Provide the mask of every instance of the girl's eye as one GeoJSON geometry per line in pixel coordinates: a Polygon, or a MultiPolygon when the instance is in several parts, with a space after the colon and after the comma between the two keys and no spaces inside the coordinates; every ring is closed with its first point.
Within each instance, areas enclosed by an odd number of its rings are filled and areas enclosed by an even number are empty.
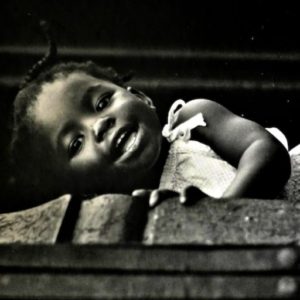
{"type": "Polygon", "coordinates": [[[98,98],[96,104],[95,108],[97,112],[98,112],[104,109],[109,103],[111,99],[111,95],[105,95],[103,96],[98,98]]]}
{"type": "Polygon", "coordinates": [[[68,150],[68,154],[70,158],[72,158],[76,155],[81,151],[83,145],[84,139],[83,135],[80,135],[78,136],[72,140],[69,146],[68,150]]]}

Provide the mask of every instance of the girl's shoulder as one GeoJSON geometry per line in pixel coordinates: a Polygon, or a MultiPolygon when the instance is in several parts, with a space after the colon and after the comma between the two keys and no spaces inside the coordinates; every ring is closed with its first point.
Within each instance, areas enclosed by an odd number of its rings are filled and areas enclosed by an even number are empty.
{"type": "Polygon", "coordinates": [[[191,136],[191,130],[197,127],[199,128],[203,128],[204,131],[211,131],[207,127],[207,122],[211,125],[218,122],[218,118],[228,118],[232,116],[228,112],[224,107],[217,103],[211,100],[207,99],[196,99],[186,102],[180,99],[173,103],[169,111],[168,116],[168,123],[164,127],[163,132],[163,136],[167,138],[171,142],[177,139],[189,140],[191,136]]]}
{"type": "MultiPolygon", "coordinates": [[[[175,127],[184,122],[188,120],[198,114],[201,113],[205,119],[211,121],[218,120],[219,117],[231,117],[232,115],[227,109],[220,104],[212,100],[208,99],[201,98],[199,99],[194,99],[184,103],[178,111],[178,115],[175,124],[174,122],[174,127],[175,127]]],[[[173,105],[176,104],[176,100],[173,105]]]]}

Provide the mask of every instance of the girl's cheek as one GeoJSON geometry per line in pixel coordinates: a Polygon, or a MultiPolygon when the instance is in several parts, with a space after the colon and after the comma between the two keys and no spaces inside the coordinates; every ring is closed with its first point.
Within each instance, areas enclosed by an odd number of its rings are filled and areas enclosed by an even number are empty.
{"type": "Polygon", "coordinates": [[[82,154],[77,157],[73,159],[72,166],[75,169],[79,170],[84,171],[87,169],[88,169],[97,164],[97,158],[93,153],[89,153],[87,154],[82,154]]]}

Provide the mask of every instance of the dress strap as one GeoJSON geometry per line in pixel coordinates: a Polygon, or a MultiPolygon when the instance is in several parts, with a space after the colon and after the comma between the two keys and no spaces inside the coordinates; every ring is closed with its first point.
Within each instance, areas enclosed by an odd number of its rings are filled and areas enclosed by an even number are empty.
{"type": "Polygon", "coordinates": [[[197,127],[198,126],[206,126],[206,122],[204,121],[203,114],[199,113],[194,116],[186,121],[182,123],[175,128],[173,128],[173,126],[177,120],[179,115],[179,113],[182,107],[186,104],[184,100],[180,99],[174,102],[171,107],[168,114],[168,122],[164,127],[162,133],[162,134],[169,142],[173,142],[174,140],[179,139],[186,141],[190,140],[191,134],[191,130],[197,127]]]}

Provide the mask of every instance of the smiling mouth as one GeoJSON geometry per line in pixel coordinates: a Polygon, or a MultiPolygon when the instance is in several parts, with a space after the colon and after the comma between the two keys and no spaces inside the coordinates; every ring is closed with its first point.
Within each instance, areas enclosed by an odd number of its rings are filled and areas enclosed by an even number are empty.
{"type": "Polygon", "coordinates": [[[117,158],[119,158],[125,154],[127,153],[130,154],[130,153],[135,151],[137,147],[137,142],[138,132],[137,128],[133,127],[126,127],[128,126],[121,128],[117,133],[114,139],[113,146],[114,144],[114,151],[116,155],[117,158]]]}

